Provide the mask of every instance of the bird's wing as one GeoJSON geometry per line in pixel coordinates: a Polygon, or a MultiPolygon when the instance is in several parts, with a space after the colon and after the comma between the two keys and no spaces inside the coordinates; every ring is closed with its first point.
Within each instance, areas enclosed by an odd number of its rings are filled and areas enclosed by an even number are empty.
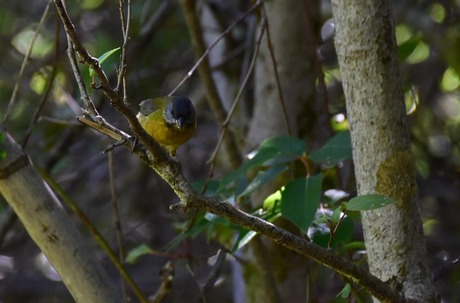
{"type": "Polygon", "coordinates": [[[157,98],[144,100],[139,104],[140,108],[139,110],[142,115],[147,116],[151,114],[155,111],[159,109],[162,109],[167,100],[165,97],[159,97],[157,98]]]}

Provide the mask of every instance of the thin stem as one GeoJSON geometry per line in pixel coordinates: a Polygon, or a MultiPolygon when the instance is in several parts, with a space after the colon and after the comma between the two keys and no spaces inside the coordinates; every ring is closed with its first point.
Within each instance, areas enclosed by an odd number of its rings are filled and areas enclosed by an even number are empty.
{"type": "Polygon", "coordinates": [[[26,66],[32,53],[36,40],[38,37],[41,28],[48,15],[50,6],[51,4],[51,0],[49,0],[35,31],[31,41],[25,55],[14,87],[7,109],[3,118],[3,124],[7,124],[6,123],[13,108],[13,107],[17,100],[17,96],[24,72],[26,66]]]}
{"type": "MultiPolygon", "coordinates": [[[[265,18],[264,28],[265,26],[267,33],[267,44],[271,59],[274,70],[274,74],[275,78],[277,91],[278,93],[279,99],[282,109],[283,116],[285,120],[287,130],[289,135],[292,135],[292,131],[290,125],[287,113],[286,105],[284,97],[282,91],[281,82],[279,78],[278,66],[277,65],[275,56],[271,39],[269,28],[268,20],[269,19],[265,18]]],[[[267,16],[266,11],[264,5],[262,5],[262,10],[265,17],[267,16]]]]}
{"type": "Polygon", "coordinates": [[[172,91],[167,95],[169,96],[173,95],[187,80],[191,78],[191,77],[203,61],[209,54],[212,49],[217,45],[220,40],[230,33],[232,29],[242,21],[263,3],[259,0],[245,13],[228,27],[226,30],[222,32],[220,36],[208,47],[206,49],[198,59],[193,67],[189,71],[186,75],[172,91]]]}
{"type": "Polygon", "coordinates": [[[57,18],[56,21],[56,27],[55,42],[54,46],[55,48],[53,64],[45,90],[36,108],[28,128],[24,136],[21,141],[21,145],[24,149],[27,144],[31,134],[34,126],[40,118],[40,114],[46,101],[48,100],[48,97],[52,89],[56,75],[58,58],[59,58],[59,51],[60,31],[60,27],[57,18]]]}
{"type": "MultiPolygon", "coordinates": [[[[121,218],[118,205],[116,189],[115,180],[113,169],[114,163],[113,159],[115,154],[111,151],[108,156],[109,178],[111,197],[111,202],[115,227],[115,233],[117,241],[119,252],[119,263],[123,264],[126,256],[126,252],[124,243],[123,232],[121,221],[121,218]]],[[[124,301],[127,302],[127,296],[126,285],[122,279],[121,285],[124,301]]]]}

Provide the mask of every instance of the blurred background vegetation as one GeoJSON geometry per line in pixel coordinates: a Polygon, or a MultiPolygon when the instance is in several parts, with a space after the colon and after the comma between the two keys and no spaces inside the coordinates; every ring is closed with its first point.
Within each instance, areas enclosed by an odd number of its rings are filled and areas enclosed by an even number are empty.
{"type": "MultiPolygon", "coordinates": [[[[113,164],[115,196],[120,208],[124,245],[128,251],[146,243],[151,251],[127,266],[143,291],[148,294],[154,293],[160,282],[159,271],[168,259],[175,263],[174,286],[167,302],[194,302],[206,297],[208,302],[243,302],[242,274],[237,261],[232,257],[219,268],[219,278],[212,289],[203,294],[202,286],[213,275],[216,252],[227,243],[220,237],[203,233],[165,250],[184,227],[188,216],[169,210],[169,206],[178,201],[166,184],[126,149],[116,147],[111,156],[100,154],[112,141],[77,123],[75,117],[80,111],[79,93],[65,53],[67,46],[65,35],[53,5],[38,33],[32,53],[21,79],[17,82],[22,63],[48,1],[0,1],[0,114],[4,117],[14,88],[18,85],[17,101],[11,109],[6,126],[19,142],[24,138],[35,111],[42,99],[46,100],[38,121],[33,127],[25,148],[34,163],[48,171],[87,214],[113,247],[117,247],[109,170],[109,162],[113,164]]],[[[393,2],[402,76],[410,122],[420,193],[420,201],[434,280],[444,302],[459,302],[460,295],[460,144],[460,3],[456,1],[425,1],[403,0],[393,2]]],[[[181,7],[177,1],[163,0],[132,1],[132,19],[128,54],[127,87],[128,99],[135,111],[142,99],[169,94],[196,62],[181,7]]],[[[0,302],[72,302],[71,297],[20,224],[8,210],[6,203],[0,200],[2,209],[0,217],[0,302]]],[[[318,54],[327,87],[326,93],[317,82],[315,102],[321,102],[328,95],[328,116],[334,131],[346,129],[346,112],[331,38],[333,31],[329,1],[323,0],[311,5],[314,32],[311,46],[318,54]]],[[[205,89],[195,73],[176,94],[188,95],[197,109],[198,129],[193,139],[178,150],[178,158],[187,177],[193,182],[205,179],[209,172],[208,161],[219,137],[220,129],[205,99],[205,89]]],[[[86,47],[96,57],[123,44],[118,3],[102,0],[67,1],[67,8],[86,47]]],[[[224,83],[223,107],[229,109],[245,74],[245,68],[255,46],[255,26],[261,15],[257,10],[230,31],[217,48],[218,60],[211,61],[218,85],[224,83]]],[[[209,0],[197,2],[207,39],[213,40],[252,6],[252,1],[230,1],[209,0]]],[[[311,270],[313,302],[332,302],[341,287],[330,271],[318,266],[311,270]]],[[[250,145],[245,140],[254,110],[254,79],[247,88],[231,126],[242,147],[250,145]]],[[[109,105],[100,91],[90,90],[101,114],[117,127],[129,131],[128,125],[109,105]]],[[[102,251],[93,243],[94,253],[112,275],[116,284],[120,279],[102,251]]],[[[331,137],[327,132],[316,131],[305,137],[314,147],[331,137]]],[[[104,69],[115,83],[118,55],[113,55],[104,64],[104,69]]],[[[223,156],[217,163],[214,174],[217,178],[231,169],[223,156]]],[[[330,186],[351,194],[355,193],[354,181],[330,186]]],[[[354,240],[361,240],[359,218],[354,220],[354,240]]],[[[341,174],[350,175],[346,180],[353,180],[350,165],[344,164],[341,174]]],[[[81,67],[87,86],[91,81],[87,67],[81,67]]],[[[75,217],[74,224],[81,225],[75,217]]]]}

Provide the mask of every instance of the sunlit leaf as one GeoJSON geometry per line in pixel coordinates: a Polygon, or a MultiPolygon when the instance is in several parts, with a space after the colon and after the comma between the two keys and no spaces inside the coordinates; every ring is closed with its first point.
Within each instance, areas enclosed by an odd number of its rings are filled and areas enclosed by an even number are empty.
{"type": "Polygon", "coordinates": [[[430,52],[430,47],[424,41],[420,40],[418,44],[412,53],[406,58],[407,62],[411,64],[415,64],[420,63],[424,61],[429,58],[430,52]]]}
{"type": "Polygon", "coordinates": [[[292,222],[297,226],[306,234],[314,218],[320,202],[323,174],[319,174],[314,176],[305,178],[301,178],[294,180],[287,184],[282,194],[281,205],[281,212],[284,217],[292,222]]]}
{"type": "Polygon", "coordinates": [[[438,3],[434,3],[430,6],[429,11],[430,9],[430,16],[432,20],[438,23],[442,23],[445,19],[446,15],[446,10],[444,6],[442,4],[438,3]]]}
{"type": "Polygon", "coordinates": [[[445,71],[442,78],[441,83],[440,85],[442,90],[445,92],[451,92],[457,89],[460,85],[460,77],[457,73],[454,68],[450,67],[448,67],[445,71]]]}
{"type": "Polygon", "coordinates": [[[347,283],[337,296],[338,297],[344,298],[344,299],[349,297],[351,290],[351,285],[348,283],[347,283]]]}
{"type": "MultiPolygon", "coordinates": [[[[117,47],[117,48],[110,50],[106,52],[98,58],[99,65],[101,65],[113,54],[117,51],[120,50],[120,47],[117,47]]],[[[89,73],[90,77],[94,77],[95,75],[95,71],[91,68],[89,68],[89,73]]]]}
{"type": "Polygon", "coordinates": [[[376,209],[392,204],[396,203],[396,201],[390,197],[385,196],[377,194],[370,194],[368,195],[363,195],[353,198],[348,202],[344,204],[346,210],[353,211],[360,211],[376,209]]]}
{"type": "Polygon", "coordinates": [[[314,151],[310,154],[310,158],[316,163],[325,164],[332,167],[338,164],[340,162],[352,158],[352,152],[350,136],[349,130],[344,132],[340,132],[330,139],[319,149],[314,151]]]}
{"type": "Polygon", "coordinates": [[[400,62],[404,62],[414,51],[418,45],[421,40],[421,36],[419,35],[415,35],[410,38],[398,46],[398,51],[397,55],[400,62]]]}
{"type": "Polygon", "coordinates": [[[281,194],[282,190],[285,190],[283,186],[282,189],[278,190],[274,193],[268,196],[264,201],[262,209],[264,213],[263,214],[262,218],[270,222],[272,222],[281,216],[281,194]]]}
{"type": "Polygon", "coordinates": [[[360,241],[353,241],[355,242],[350,242],[344,245],[343,248],[344,250],[348,250],[348,251],[352,250],[354,251],[361,250],[365,250],[365,246],[364,242],[360,241]]]}

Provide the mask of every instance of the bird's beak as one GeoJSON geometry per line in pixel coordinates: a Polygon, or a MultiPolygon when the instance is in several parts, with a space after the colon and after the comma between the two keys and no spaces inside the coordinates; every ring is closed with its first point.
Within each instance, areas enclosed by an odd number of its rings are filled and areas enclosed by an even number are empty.
{"type": "Polygon", "coordinates": [[[181,117],[179,117],[176,121],[176,123],[179,129],[182,129],[184,126],[184,119],[181,117]]]}

